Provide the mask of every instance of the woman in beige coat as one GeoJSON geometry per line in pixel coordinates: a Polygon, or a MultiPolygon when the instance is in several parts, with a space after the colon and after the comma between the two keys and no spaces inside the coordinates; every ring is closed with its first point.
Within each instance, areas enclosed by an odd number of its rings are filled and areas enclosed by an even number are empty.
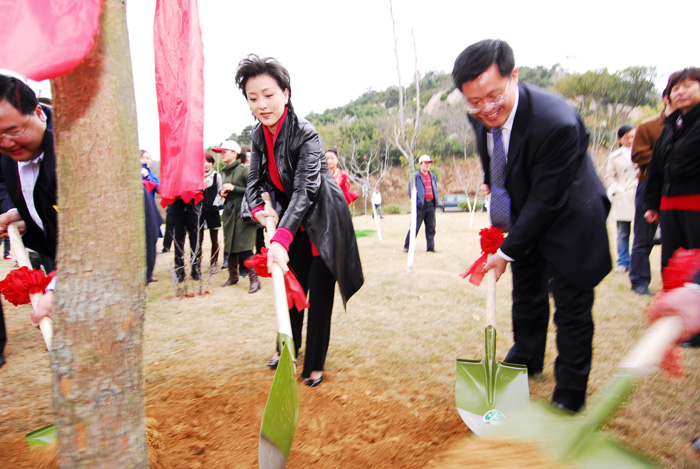
{"type": "Polygon", "coordinates": [[[610,155],[605,178],[608,196],[612,203],[609,217],[617,222],[617,242],[618,264],[614,272],[628,272],[630,263],[629,241],[631,228],[631,223],[634,218],[635,206],[635,195],[638,179],[638,168],[631,160],[631,149],[634,138],[635,130],[633,126],[626,124],[618,128],[617,137],[620,147],[610,155]]]}

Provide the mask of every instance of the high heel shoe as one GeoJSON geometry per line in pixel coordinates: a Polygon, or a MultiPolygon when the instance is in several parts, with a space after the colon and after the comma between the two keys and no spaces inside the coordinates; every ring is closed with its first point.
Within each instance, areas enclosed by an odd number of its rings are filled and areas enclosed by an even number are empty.
{"type": "Polygon", "coordinates": [[[304,382],[304,384],[310,387],[315,387],[319,385],[320,385],[323,380],[323,375],[316,379],[306,379],[304,382]]]}
{"type": "Polygon", "coordinates": [[[279,362],[279,358],[272,358],[266,365],[272,369],[276,369],[278,366],[279,362]]]}

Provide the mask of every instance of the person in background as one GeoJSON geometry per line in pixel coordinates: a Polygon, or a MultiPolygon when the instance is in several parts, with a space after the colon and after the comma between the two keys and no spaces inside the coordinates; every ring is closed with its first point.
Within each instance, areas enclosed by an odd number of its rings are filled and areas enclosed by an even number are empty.
{"type": "Polygon", "coordinates": [[[669,100],[669,90],[665,89],[663,93],[664,110],[657,116],[645,120],[637,127],[632,147],[632,161],[638,166],[638,183],[635,195],[635,211],[633,227],[634,234],[631,254],[629,274],[631,285],[631,290],[638,294],[651,296],[655,294],[649,289],[651,278],[651,272],[649,260],[649,256],[654,245],[654,237],[658,226],[658,222],[648,223],[644,217],[645,210],[643,206],[644,194],[646,187],[648,168],[655,144],[665,125],[664,119],[675,110],[669,100]]]}
{"type": "MultiPolygon", "coordinates": [[[[222,186],[220,195],[224,201],[223,220],[224,250],[229,253],[228,258],[229,277],[222,286],[226,287],[237,284],[239,280],[239,259],[247,259],[253,256],[256,229],[254,224],[245,222],[241,219],[241,209],[248,179],[249,169],[244,163],[246,156],[242,151],[240,146],[236,141],[226,140],[220,147],[216,147],[211,150],[221,153],[221,160],[227,165],[221,169],[222,177],[222,186]]],[[[252,268],[248,273],[250,285],[248,293],[256,293],[261,288],[258,276],[252,268]]]]}
{"type": "MultiPolygon", "coordinates": [[[[419,166],[420,170],[415,172],[412,176],[415,180],[417,203],[417,214],[416,237],[418,234],[421,226],[425,221],[425,233],[427,245],[427,252],[436,252],[434,244],[434,239],[436,231],[436,208],[438,199],[437,182],[435,175],[430,170],[431,164],[434,162],[430,156],[426,155],[422,155],[419,159],[419,166]]],[[[410,238],[410,228],[405,239],[403,251],[408,253],[410,238]]],[[[409,197],[411,196],[409,183],[409,197]]]]}
{"type": "MultiPolygon", "coordinates": [[[[344,194],[331,175],[318,133],[308,121],[296,115],[291,102],[291,85],[288,71],[274,59],[250,55],[239,63],[235,81],[258,121],[251,132],[252,152],[247,188],[247,195],[253,217],[265,226],[269,216],[278,225],[268,250],[268,268],[277,263],[284,273],[292,269],[309,299],[306,345],[302,375],[308,387],[316,387],[322,382],[329,343],[336,280],[344,303],[360,288],[364,281],[352,219],[344,194]],[[274,193],[275,207],[264,207],[262,193],[267,191],[274,193]]],[[[304,313],[293,308],[289,312],[296,357],[300,346],[304,313]]],[[[275,369],[279,361],[279,349],[267,365],[275,369]]]]}
{"type": "Polygon", "coordinates": [[[330,171],[343,192],[345,198],[348,205],[355,201],[359,197],[358,194],[350,190],[350,181],[349,176],[346,171],[343,170],[338,167],[339,160],[336,148],[326,150],[326,158],[328,165],[330,171]]]}
{"type": "MultiPolygon", "coordinates": [[[[205,153],[204,174],[205,181],[204,197],[202,203],[202,209],[199,238],[203,243],[204,235],[204,229],[209,230],[211,245],[211,251],[209,267],[211,275],[219,272],[218,263],[219,248],[218,237],[218,231],[221,226],[221,220],[219,212],[219,207],[223,204],[223,200],[220,195],[222,184],[222,179],[220,174],[214,169],[215,159],[211,154],[205,153]]],[[[199,250],[201,255],[202,249],[199,250]]]]}
{"type": "MultiPolygon", "coordinates": [[[[379,215],[381,219],[383,219],[382,204],[382,196],[380,192],[378,187],[376,187],[372,195],[371,200],[375,210],[379,215]]],[[[374,211],[372,217],[374,218],[374,211]]]]}
{"type": "Polygon", "coordinates": [[[454,83],[466,100],[469,121],[473,126],[484,171],[486,190],[491,194],[490,213],[492,224],[508,233],[496,254],[491,256],[484,267],[484,271],[494,270],[499,279],[509,263],[512,270],[513,291],[512,313],[514,345],[503,361],[526,365],[530,376],[542,373],[550,318],[550,291],[556,307],[554,315],[558,353],[554,366],[555,384],[551,405],[577,412],[584,406],[591,365],[594,327],[592,313],[595,287],[612,269],[606,222],[610,203],[588,153],[589,134],[577,113],[561,96],[519,82],[512,48],[502,40],[483,40],[468,47],[457,57],[452,73],[454,83]]]}
{"type": "Polygon", "coordinates": [[[637,169],[631,159],[631,148],[635,133],[633,125],[625,124],[620,127],[617,132],[617,140],[620,147],[609,156],[605,178],[608,196],[612,203],[609,218],[617,222],[617,244],[618,264],[614,272],[621,273],[629,271],[630,261],[629,242],[632,220],[634,216],[634,199],[637,183],[637,169]]]}
{"type": "MultiPolygon", "coordinates": [[[[677,249],[700,249],[700,68],[693,67],[674,72],[669,78],[667,88],[670,94],[670,102],[676,109],[665,120],[666,125],[655,145],[649,168],[647,184],[644,197],[645,219],[651,223],[659,222],[662,234],[661,253],[661,265],[663,270],[677,249]]],[[[700,335],[696,335],[680,345],[691,347],[700,347],[700,335]]]]}
{"type": "Polygon", "coordinates": [[[152,197],[155,201],[155,193],[159,193],[159,186],[160,182],[158,176],[150,169],[152,158],[149,152],[145,150],[140,150],[141,152],[140,163],[141,161],[141,174],[142,180],[151,182],[155,184],[155,188],[150,192],[152,197]]]}

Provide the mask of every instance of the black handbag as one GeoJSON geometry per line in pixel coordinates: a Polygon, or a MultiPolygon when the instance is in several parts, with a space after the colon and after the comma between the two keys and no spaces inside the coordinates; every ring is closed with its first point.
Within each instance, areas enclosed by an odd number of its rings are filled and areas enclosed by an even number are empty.
{"type": "Polygon", "coordinates": [[[254,223],[256,222],[252,217],[250,208],[245,193],[241,202],[241,220],[245,223],[254,223]]]}

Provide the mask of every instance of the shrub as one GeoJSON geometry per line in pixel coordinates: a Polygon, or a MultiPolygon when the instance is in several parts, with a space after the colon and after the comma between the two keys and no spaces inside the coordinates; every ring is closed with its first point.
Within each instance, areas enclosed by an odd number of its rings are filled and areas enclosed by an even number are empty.
{"type": "Polygon", "coordinates": [[[384,212],[382,213],[389,214],[400,214],[401,212],[400,208],[398,205],[394,204],[388,204],[382,207],[384,212]]]}

